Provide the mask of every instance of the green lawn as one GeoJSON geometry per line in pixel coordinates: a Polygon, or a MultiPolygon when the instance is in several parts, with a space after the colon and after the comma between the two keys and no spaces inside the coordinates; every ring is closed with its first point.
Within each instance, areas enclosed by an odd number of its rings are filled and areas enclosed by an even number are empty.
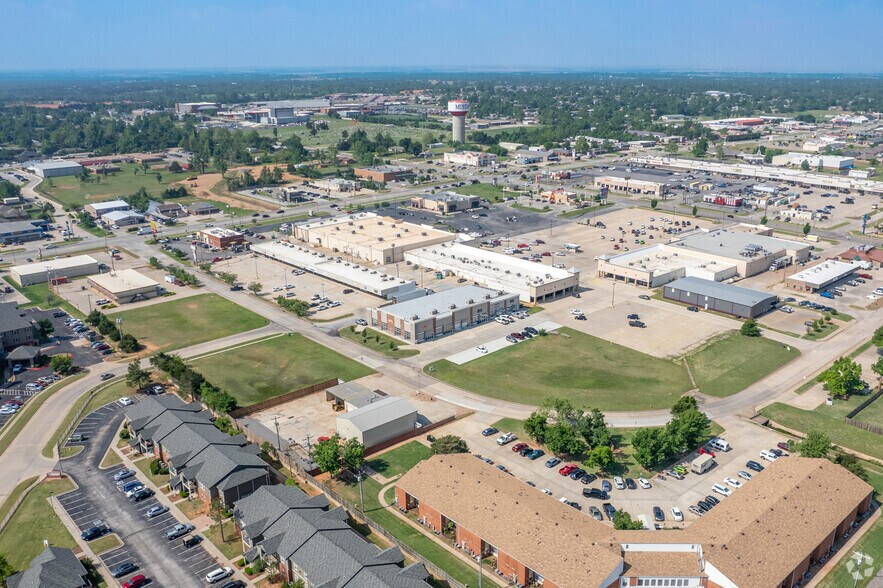
{"type": "Polygon", "coordinates": [[[111,321],[119,316],[123,318],[122,327],[123,331],[133,334],[141,344],[146,345],[151,352],[164,351],[186,347],[262,327],[269,323],[266,319],[251,311],[214,294],[203,294],[196,296],[172,300],[111,315],[111,321]]]}
{"type": "MultiPolygon", "coordinates": [[[[55,433],[42,451],[42,455],[47,458],[52,457],[54,448],[61,437],[68,428],[73,428],[73,422],[81,407],[85,405],[80,420],[94,410],[122,397],[132,395],[133,391],[126,385],[124,378],[119,378],[108,385],[102,384],[103,388],[89,400],[90,392],[80,396],[70,408],[67,415],[57,428],[55,433]]],[[[67,380],[62,380],[59,384],[66,384],[67,380]]]]}
{"type": "Polygon", "coordinates": [[[411,441],[399,447],[374,457],[367,461],[366,465],[375,471],[387,478],[391,478],[404,474],[422,460],[429,458],[431,455],[431,451],[429,447],[417,441],[411,441]]]}
{"type": "Polygon", "coordinates": [[[68,479],[43,481],[30,492],[0,536],[0,554],[3,554],[13,568],[20,570],[27,568],[31,560],[44,550],[43,539],[48,540],[51,545],[73,549],[78,545],[62,522],[50,507],[47,499],[51,496],[58,495],[74,489],[74,483],[68,479]]]}
{"type": "Polygon", "coordinates": [[[371,369],[337,353],[298,334],[292,333],[288,335],[266,339],[193,360],[192,366],[205,375],[211,382],[234,395],[243,407],[332,378],[338,378],[349,381],[374,373],[371,369]]]}
{"type": "Polygon", "coordinates": [[[537,406],[550,396],[566,397],[578,405],[613,411],[656,409],[670,406],[692,385],[682,363],[659,359],[569,328],[563,327],[545,337],[538,337],[500,350],[459,366],[443,359],[428,365],[425,371],[432,376],[464,389],[486,396],[537,406]]]}
{"type": "Polygon", "coordinates": [[[54,293],[50,291],[47,283],[40,284],[36,284],[29,286],[21,286],[9,276],[4,276],[3,279],[15,289],[23,294],[30,302],[19,307],[24,308],[38,307],[44,310],[57,307],[62,309],[72,316],[79,317],[85,317],[82,313],[62,298],[54,293]]]}
{"type": "MultiPolygon", "coordinates": [[[[367,477],[363,482],[363,493],[365,500],[365,515],[422,556],[445,571],[453,578],[465,585],[474,586],[477,582],[477,566],[467,563],[448,551],[434,539],[425,535],[390,510],[382,507],[377,499],[382,486],[378,482],[367,477]]],[[[335,491],[355,505],[359,502],[359,489],[358,484],[335,483],[333,487],[335,491]]],[[[488,586],[494,585],[485,571],[484,584],[488,586]]]]}
{"type": "Polygon", "coordinates": [[[699,350],[687,356],[687,361],[697,385],[703,394],[719,397],[725,397],[738,392],[797,357],[801,353],[793,347],[787,348],[781,343],[761,337],[746,337],[735,331],[713,341],[699,350]]]}
{"type": "Polygon", "coordinates": [[[513,192],[506,192],[499,186],[494,186],[490,184],[482,183],[477,184],[469,184],[461,187],[455,188],[451,191],[465,195],[472,195],[487,199],[493,202],[499,202],[510,196],[516,196],[517,194],[513,192]]]}
{"type": "Polygon", "coordinates": [[[0,507],[0,520],[4,520],[14,504],[24,492],[28,488],[38,479],[38,475],[24,480],[17,485],[5,499],[0,507]]]}
{"type": "MultiPolygon", "coordinates": [[[[185,180],[188,176],[188,172],[172,173],[166,170],[149,171],[145,176],[139,164],[120,164],[122,171],[102,177],[100,182],[81,182],[77,177],[69,176],[54,178],[44,181],[37,186],[37,191],[65,207],[80,206],[94,202],[99,202],[133,194],[143,187],[152,197],[159,197],[162,191],[172,183],[185,180]],[[162,176],[157,182],[157,172],[162,176]]],[[[90,178],[96,179],[95,175],[91,173],[90,178]]]]}
{"type": "Polygon", "coordinates": [[[116,534],[109,534],[89,542],[89,546],[96,555],[116,548],[122,545],[122,542],[116,534]]]}
{"type": "Polygon", "coordinates": [[[826,337],[835,331],[839,328],[834,322],[823,324],[819,330],[812,329],[801,337],[804,339],[811,340],[818,340],[826,337]]]}
{"type": "Polygon", "coordinates": [[[339,330],[340,336],[379,353],[395,359],[414,356],[420,353],[420,351],[394,338],[369,328],[365,328],[363,332],[368,333],[368,338],[363,341],[362,332],[356,332],[350,327],[345,327],[339,330]],[[390,347],[390,342],[397,347],[394,349],[390,347]]]}
{"type": "Polygon", "coordinates": [[[156,487],[161,489],[169,485],[170,476],[168,473],[155,475],[150,473],[150,464],[154,459],[149,457],[134,462],[134,464],[138,470],[142,473],[144,477],[150,480],[156,487]]]}
{"type": "Polygon", "coordinates": [[[235,529],[232,520],[226,520],[222,522],[224,535],[224,540],[221,539],[221,530],[217,522],[204,532],[203,535],[216,546],[223,555],[229,559],[234,561],[243,554],[243,546],[241,538],[235,529]]]}
{"type": "MultiPolygon", "coordinates": [[[[823,404],[813,410],[803,410],[780,403],[774,403],[762,409],[761,414],[786,427],[806,433],[812,430],[819,430],[828,435],[834,444],[852,449],[879,459],[883,459],[883,444],[879,435],[846,424],[843,420],[846,414],[867,398],[863,396],[855,396],[846,401],[835,400],[833,406],[823,404]]],[[[877,424],[881,423],[880,413],[883,408],[879,400],[862,412],[855,418],[877,424]]]]}

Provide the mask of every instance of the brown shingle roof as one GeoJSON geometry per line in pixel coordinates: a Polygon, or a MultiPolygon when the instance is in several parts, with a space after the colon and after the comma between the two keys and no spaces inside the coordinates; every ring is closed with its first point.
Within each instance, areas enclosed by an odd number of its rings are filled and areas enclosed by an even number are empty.
{"type": "Polygon", "coordinates": [[[625,565],[622,575],[626,577],[703,577],[698,553],[692,552],[665,552],[643,551],[623,551],[625,565]]]}
{"type": "Polygon", "coordinates": [[[671,569],[700,575],[694,554],[623,552],[620,545],[627,543],[664,544],[701,544],[705,559],[741,588],[765,588],[782,582],[872,491],[872,487],[841,467],[825,459],[790,457],[774,462],[709,513],[683,531],[660,532],[642,531],[617,531],[589,517],[580,516],[569,507],[468,454],[435,456],[422,462],[399,479],[398,486],[418,500],[435,509],[562,588],[598,585],[625,559],[626,576],[630,567],[650,576],[650,570],[671,569]]]}

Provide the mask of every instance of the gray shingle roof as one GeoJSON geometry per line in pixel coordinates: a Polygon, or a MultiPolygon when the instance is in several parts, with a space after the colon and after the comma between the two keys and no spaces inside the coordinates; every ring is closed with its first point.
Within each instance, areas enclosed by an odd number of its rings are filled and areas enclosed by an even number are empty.
{"type": "Polygon", "coordinates": [[[23,311],[19,310],[15,303],[0,303],[0,332],[4,332],[32,327],[31,322],[26,318],[22,316],[23,311]]]}
{"type": "Polygon", "coordinates": [[[83,580],[87,573],[83,565],[70,549],[51,546],[32,560],[30,567],[24,571],[7,578],[6,583],[9,588],[80,588],[88,584],[83,580]]]}
{"type": "Polygon", "coordinates": [[[197,480],[206,487],[213,488],[220,485],[224,480],[236,472],[247,469],[257,470],[262,473],[266,473],[268,464],[254,454],[253,452],[237,446],[209,445],[179,470],[184,477],[189,480],[197,480]]]}

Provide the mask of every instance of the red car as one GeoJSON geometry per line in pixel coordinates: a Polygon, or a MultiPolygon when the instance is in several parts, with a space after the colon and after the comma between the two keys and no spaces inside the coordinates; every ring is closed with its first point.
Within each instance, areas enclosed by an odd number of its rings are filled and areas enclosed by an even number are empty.
{"type": "Polygon", "coordinates": [[[519,442],[512,446],[512,448],[511,448],[513,452],[518,452],[527,447],[527,443],[519,442]]]}
{"type": "Polygon", "coordinates": [[[545,244],[545,242],[544,240],[536,239],[534,242],[539,245],[544,244],[545,244]]]}
{"type": "Polygon", "coordinates": [[[142,574],[134,576],[129,580],[127,582],[123,583],[122,588],[138,588],[147,584],[149,580],[142,574]]]}
{"type": "Polygon", "coordinates": [[[860,273],[862,274],[858,274],[858,277],[868,280],[873,278],[874,277],[870,274],[864,273],[860,273]]]}
{"type": "Polygon", "coordinates": [[[778,442],[777,445],[778,448],[785,451],[790,451],[789,447],[787,442],[778,442]]]}
{"type": "Polygon", "coordinates": [[[212,258],[212,262],[218,263],[217,262],[223,261],[224,258],[216,256],[212,258]]]}
{"type": "Polygon", "coordinates": [[[566,476],[573,472],[578,467],[572,464],[568,464],[559,469],[558,473],[563,476],[566,476]]]}
{"type": "Polygon", "coordinates": [[[700,447],[698,451],[699,455],[704,454],[710,455],[714,459],[715,455],[713,451],[705,449],[704,447],[700,447]]]}

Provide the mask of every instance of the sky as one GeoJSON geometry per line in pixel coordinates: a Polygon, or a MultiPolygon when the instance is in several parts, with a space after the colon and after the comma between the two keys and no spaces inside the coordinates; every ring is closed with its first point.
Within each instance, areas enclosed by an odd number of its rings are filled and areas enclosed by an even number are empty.
{"type": "Polygon", "coordinates": [[[4,26],[0,39],[0,71],[256,69],[364,69],[417,68],[463,70],[661,70],[832,73],[883,73],[883,2],[872,0],[337,0],[2,0],[4,26]]]}

